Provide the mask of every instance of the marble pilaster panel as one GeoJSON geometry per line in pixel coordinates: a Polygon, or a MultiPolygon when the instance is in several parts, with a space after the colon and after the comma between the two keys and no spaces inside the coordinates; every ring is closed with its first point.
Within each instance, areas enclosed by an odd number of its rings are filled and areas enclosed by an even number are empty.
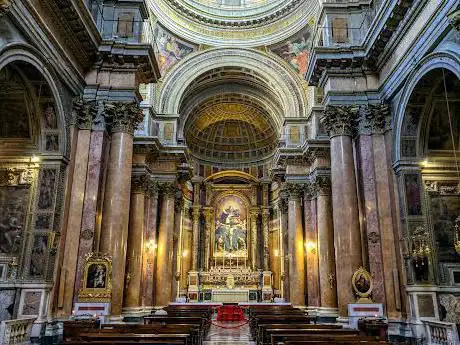
{"type": "Polygon", "coordinates": [[[399,318],[399,313],[397,309],[396,292],[400,290],[395,286],[398,280],[397,277],[396,252],[394,230],[393,225],[394,223],[392,209],[391,185],[390,181],[391,177],[391,171],[390,167],[387,163],[387,154],[385,144],[385,139],[383,135],[378,134],[373,136],[373,147],[375,170],[376,192],[378,200],[379,224],[380,228],[382,259],[383,257],[383,274],[385,289],[386,303],[385,307],[388,317],[394,319],[399,318]]]}
{"type": "Polygon", "coordinates": [[[363,203],[363,211],[365,222],[364,236],[367,241],[367,253],[369,266],[369,270],[373,277],[374,281],[374,287],[372,295],[375,302],[385,304],[385,293],[382,255],[381,246],[381,237],[379,223],[378,200],[377,201],[374,161],[372,138],[370,135],[360,135],[357,141],[357,147],[359,155],[360,177],[360,183],[362,191],[363,203]]]}
{"type": "Polygon", "coordinates": [[[80,231],[80,242],[78,254],[77,274],[75,284],[74,294],[77,295],[80,288],[84,265],[85,255],[92,251],[97,251],[100,231],[100,216],[102,209],[102,198],[104,190],[104,177],[107,149],[107,136],[106,131],[92,131],[89,152],[88,167],[86,183],[84,200],[82,224],[80,231]]]}
{"type": "Polygon", "coordinates": [[[76,152],[76,159],[74,165],[74,172],[70,195],[69,211],[67,223],[67,229],[64,252],[65,254],[61,273],[65,279],[62,280],[64,295],[62,313],[65,315],[72,315],[74,292],[74,287],[76,282],[78,255],[80,239],[80,231],[82,223],[82,218],[84,202],[85,188],[87,175],[89,151],[91,138],[91,133],[89,129],[80,129],[78,132],[76,152]]]}
{"type": "Polygon", "coordinates": [[[199,244],[199,240],[200,220],[200,216],[201,212],[200,207],[199,205],[195,205],[193,206],[192,217],[192,230],[193,234],[192,241],[192,270],[195,271],[198,269],[198,264],[199,244]]]}
{"type": "Polygon", "coordinates": [[[146,250],[144,251],[142,284],[143,304],[144,307],[152,307],[154,304],[154,274],[156,258],[157,234],[157,224],[158,202],[158,185],[150,180],[148,194],[148,200],[146,206],[146,223],[147,225],[144,233],[145,243],[147,243],[146,250]]]}

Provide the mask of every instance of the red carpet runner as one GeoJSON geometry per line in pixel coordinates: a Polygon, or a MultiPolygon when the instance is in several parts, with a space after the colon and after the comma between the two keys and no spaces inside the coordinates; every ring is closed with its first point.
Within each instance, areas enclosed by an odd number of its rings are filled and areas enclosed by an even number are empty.
{"type": "Polygon", "coordinates": [[[241,307],[237,306],[222,306],[218,308],[217,321],[242,321],[245,319],[244,316],[244,311],[241,307]]]}

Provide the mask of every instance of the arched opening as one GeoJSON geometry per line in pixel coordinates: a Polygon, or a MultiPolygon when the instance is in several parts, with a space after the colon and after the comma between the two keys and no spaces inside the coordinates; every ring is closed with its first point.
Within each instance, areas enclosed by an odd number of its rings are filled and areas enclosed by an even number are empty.
{"type": "Polygon", "coordinates": [[[455,250],[457,231],[456,225],[460,213],[460,79],[451,71],[445,68],[437,68],[429,71],[417,82],[408,100],[401,129],[400,144],[401,159],[405,165],[400,174],[401,182],[404,188],[404,194],[401,199],[404,230],[407,235],[408,282],[414,284],[431,283],[446,286],[453,286],[460,283],[460,253],[455,250]]]}
{"type": "Polygon", "coordinates": [[[65,134],[63,130],[64,125],[60,120],[60,100],[56,95],[55,90],[40,69],[31,63],[21,60],[13,60],[0,69],[0,235],[0,269],[3,285],[0,297],[7,308],[0,312],[0,321],[30,315],[41,315],[47,311],[49,288],[31,290],[28,282],[42,285],[53,278],[55,263],[55,256],[59,243],[62,211],[63,195],[64,169],[62,158],[65,134]]]}

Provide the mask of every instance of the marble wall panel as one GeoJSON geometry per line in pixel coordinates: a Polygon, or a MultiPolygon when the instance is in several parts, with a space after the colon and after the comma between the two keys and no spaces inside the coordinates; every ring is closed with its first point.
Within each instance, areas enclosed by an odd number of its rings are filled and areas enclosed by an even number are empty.
{"type": "Polygon", "coordinates": [[[40,291],[28,291],[24,292],[23,302],[23,306],[21,315],[28,315],[26,316],[32,315],[30,316],[37,315],[37,317],[40,313],[40,305],[42,296],[42,292],[40,291]]]}
{"type": "Polygon", "coordinates": [[[14,302],[15,290],[13,289],[6,289],[4,290],[0,290],[0,322],[3,321],[11,319],[11,316],[9,312],[9,308],[11,310],[14,302]]]}

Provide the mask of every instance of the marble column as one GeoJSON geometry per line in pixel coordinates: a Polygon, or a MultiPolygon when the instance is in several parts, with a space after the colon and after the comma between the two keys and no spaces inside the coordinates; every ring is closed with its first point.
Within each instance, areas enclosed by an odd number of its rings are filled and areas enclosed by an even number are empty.
{"type": "Polygon", "coordinates": [[[198,264],[199,244],[199,239],[200,221],[201,207],[198,205],[194,205],[192,211],[192,271],[197,271],[198,269],[198,264]]]}
{"type": "Polygon", "coordinates": [[[318,237],[317,221],[316,198],[315,200],[316,195],[313,195],[312,185],[309,183],[305,185],[304,196],[304,209],[305,231],[305,242],[306,246],[305,250],[306,260],[306,287],[308,308],[315,309],[320,306],[320,295],[318,263],[318,253],[317,249],[318,237]]]}
{"type": "Polygon", "coordinates": [[[337,298],[335,256],[334,249],[334,233],[331,194],[331,183],[330,176],[316,176],[313,182],[314,193],[317,197],[316,201],[317,223],[318,236],[317,245],[317,255],[319,259],[319,276],[320,308],[327,308],[326,312],[331,312],[337,308],[337,298]]]}
{"type": "Polygon", "coordinates": [[[65,254],[61,274],[61,281],[63,294],[62,314],[67,316],[72,314],[74,294],[74,287],[76,283],[79,244],[80,242],[85,190],[87,175],[91,135],[91,125],[96,110],[89,103],[80,103],[75,112],[78,131],[77,135],[76,150],[75,157],[73,178],[71,186],[70,196],[69,211],[67,222],[67,229],[64,248],[65,254]]]}
{"type": "Polygon", "coordinates": [[[257,226],[257,219],[259,215],[259,209],[251,209],[250,213],[251,231],[251,254],[252,268],[255,272],[259,267],[258,245],[257,226]]]}
{"type": "Polygon", "coordinates": [[[143,262],[142,292],[143,294],[143,304],[144,308],[151,308],[154,304],[154,274],[156,258],[157,238],[157,225],[158,203],[158,184],[150,179],[148,186],[148,201],[146,207],[146,211],[147,225],[145,231],[145,246],[143,262]]]}
{"type": "Polygon", "coordinates": [[[263,260],[263,267],[264,271],[269,271],[270,269],[270,259],[269,238],[269,228],[270,216],[270,212],[269,208],[263,208],[262,212],[262,216],[263,238],[263,247],[264,245],[263,251],[264,255],[263,260]]]}
{"type": "Polygon", "coordinates": [[[168,305],[172,298],[171,293],[171,286],[173,279],[173,254],[174,252],[172,247],[174,226],[175,210],[175,198],[177,190],[176,184],[172,181],[167,183],[163,183],[161,187],[162,195],[162,200],[160,214],[159,234],[158,238],[157,259],[156,284],[155,289],[156,294],[155,305],[160,306],[164,306],[168,305]]]}
{"type": "Polygon", "coordinates": [[[116,317],[121,315],[122,310],[128,230],[130,201],[133,143],[133,135],[135,127],[143,120],[143,114],[137,103],[120,103],[106,103],[106,116],[109,120],[112,136],[109,155],[104,200],[100,246],[100,252],[107,253],[112,259],[112,286],[111,315],[116,317]]]}
{"type": "Polygon", "coordinates": [[[211,238],[212,225],[214,216],[214,212],[212,208],[208,207],[206,208],[205,209],[205,243],[204,241],[205,249],[205,255],[204,268],[205,270],[209,270],[211,250],[211,242],[210,238],[211,238]]]}
{"type": "Polygon", "coordinates": [[[305,306],[305,268],[304,245],[304,241],[302,221],[301,198],[301,186],[293,183],[286,183],[286,190],[288,194],[288,238],[289,260],[289,294],[290,302],[295,306],[305,306]]]}
{"type": "Polygon", "coordinates": [[[354,157],[353,152],[352,137],[359,109],[353,106],[327,106],[321,121],[329,133],[331,140],[331,167],[334,239],[336,262],[337,284],[339,317],[347,317],[348,313],[347,308],[348,304],[356,301],[351,285],[352,274],[362,265],[361,240],[354,157]]]}
{"type": "Polygon", "coordinates": [[[145,212],[146,194],[148,191],[148,177],[145,175],[134,175],[132,178],[131,199],[128,237],[127,248],[127,272],[125,282],[126,290],[124,296],[124,303],[125,311],[130,312],[141,310],[141,288],[143,252],[144,252],[145,212]]]}

